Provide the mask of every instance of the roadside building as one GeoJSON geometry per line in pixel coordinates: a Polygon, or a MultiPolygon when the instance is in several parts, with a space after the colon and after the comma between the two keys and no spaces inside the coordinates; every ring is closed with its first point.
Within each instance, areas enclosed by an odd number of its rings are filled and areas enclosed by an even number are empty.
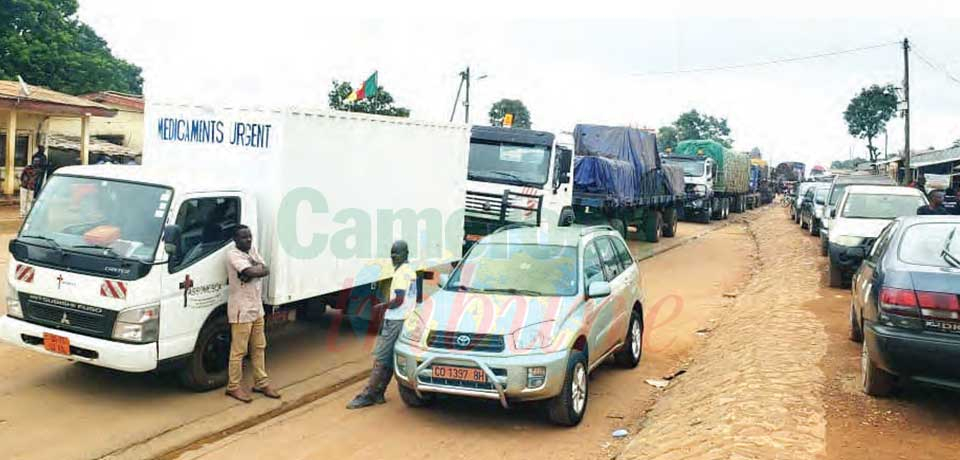
{"type": "Polygon", "coordinates": [[[955,189],[960,188],[960,146],[945,149],[914,153],[909,164],[916,174],[940,174],[952,176],[952,187],[955,189]]]}
{"type": "Polygon", "coordinates": [[[13,195],[19,188],[18,179],[20,170],[31,160],[34,153],[44,146],[45,136],[48,132],[51,118],[68,118],[76,120],[79,130],[76,137],[80,164],[89,163],[89,129],[92,117],[108,118],[117,115],[117,110],[91,100],[65,94],[37,86],[23,85],[16,81],[8,81],[0,80],[0,166],[2,166],[2,191],[4,195],[13,195]]]}
{"type": "MultiPolygon", "coordinates": [[[[117,111],[116,115],[108,118],[100,117],[91,118],[88,128],[88,137],[121,146],[137,154],[142,154],[143,146],[144,100],[142,96],[110,91],[104,91],[77,96],[106,106],[117,111]]],[[[80,137],[80,120],[76,118],[65,118],[55,117],[50,120],[50,134],[80,137]]]]}

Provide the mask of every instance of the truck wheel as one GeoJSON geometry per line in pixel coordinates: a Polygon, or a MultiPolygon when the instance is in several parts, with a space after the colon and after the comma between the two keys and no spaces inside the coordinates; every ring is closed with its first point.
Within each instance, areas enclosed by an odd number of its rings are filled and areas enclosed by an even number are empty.
{"type": "Polygon", "coordinates": [[[312,298],[304,301],[301,305],[297,307],[297,311],[296,316],[297,320],[308,322],[316,322],[322,319],[327,309],[326,303],[322,300],[318,298],[312,298]]]}
{"type": "Polygon", "coordinates": [[[709,224],[712,218],[713,214],[713,209],[710,205],[708,207],[701,209],[701,213],[697,217],[697,221],[703,224],[709,224]]]}
{"type": "Polygon", "coordinates": [[[822,236],[822,232],[821,234],[820,239],[820,255],[823,256],[828,256],[828,240],[822,236]]]}
{"type": "Polygon", "coordinates": [[[205,324],[198,335],[194,350],[178,373],[179,380],[185,387],[198,392],[211,390],[226,385],[228,377],[228,364],[231,338],[231,332],[229,324],[225,315],[214,313],[218,315],[205,324]]]}
{"type": "Polygon", "coordinates": [[[724,202],[720,199],[714,199],[711,204],[712,214],[711,218],[714,220],[721,220],[723,216],[723,206],[724,202]]]}
{"type": "Polygon", "coordinates": [[[722,213],[721,220],[727,220],[730,214],[731,209],[732,205],[731,199],[726,198],[721,201],[723,202],[722,207],[722,213]]]}
{"type": "Polygon", "coordinates": [[[876,366],[869,356],[868,340],[864,340],[862,344],[861,361],[861,378],[862,390],[865,394],[876,397],[881,397],[889,395],[893,390],[895,383],[895,376],[876,366]]]}
{"type": "Polygon", "coordinates": [[[609,220],[609,225],[616,231],[626,240],[627,238],[627,231],[626,226],[623,220],[618,218],[614,218],[609,220]]]}
{"type": "Polygon", "coordinates": [[[580,423],[587,408],[588,396],[588,372],[586,355],[585,351],[572,350],[568,362],[567,370],[561,392],[547,403],[548,418],[553,423],[564,426],[575,426],[580,423]]]}
{"type": "Polygon", "coordinates": [[[734,213],[741,213],[741,201],[742,201],[740,197],[734,197],[730,198],[730,210],[734,213]]]}
{"type": "Polygon", "coordinates": [[[614,354],[614,359],[617,365],[629,369],[635,368],[639,364],[642,354],[643,328],[641,321],[640,314],[635,310],[631,313],[630,320],[623,347],[614,354]]]}
{"type": "Polygon", "coordinates": [[[833,288],[843,288],[843,274],[842,270],[838,267],[831,261],[828,268],[829,286],[833,288]]]}
{"type": "Polygon", "coordinates": [[[654,243],[658,242],[662,233],[663,227],[663,218],[660,211],[651,211],[644,220],[644,224],[646,241],[654,243]]]}
{"type": "Polygon", "coordinates": [[[678,226],[678,214],[676,208],[668,208],[664,210],[663,215],[664,222],[663,235],[665,237],[675,237],[678,226]]]}
{"type": "Polygon", "coordinates": [[[800,224],[800,228],[803,229],[808,229],[808,225],[805,218],[804,219],[804,214],[801,214],[800,224]]]}
{"type": "Polygon", "coordinates": [[[435,399],[433,393],[423,393],[423,397],[418,396],[415,390],[398,383],[398,391],[403,402],[409,407],[418,408],[431,406],[435,399]]]}

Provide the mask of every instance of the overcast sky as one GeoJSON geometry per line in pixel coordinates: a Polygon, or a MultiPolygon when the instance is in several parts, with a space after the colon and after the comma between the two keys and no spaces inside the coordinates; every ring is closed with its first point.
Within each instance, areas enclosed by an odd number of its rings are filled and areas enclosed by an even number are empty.
{"type": "MultiPolygon", "coordinates": [[[[918,52],[960,80],[960,0],[879,1],[875,0],[813,0],[785,7],[769,1],[674,1],[649,4],[595,0],[538,2],[493,0],[480,2],[421,1],[385,2],[369,0],[339,4],[288,0],[166,0],[162,2],[119,0],[81,0],[80,17],[106,39],[116,54],[143,67],[147,97],[256,106],[324,107],[332,78],[359,82],[378,69],[380,84],[418,119],[448,120],[462,69],[469,64],[475,75],[489,76],[472,84],[471,122],[486,124],[490,104],[501,98],[520,98],[530,109],[535,130],[568,131],[578,122],[660,127],[691,108],[729,119],[737,149],[760,148],[768,159],[806,161],[810,166],[865,153],[864,143],[848,136],[841,112],[860,88],[875,83],[901,83],[903,76],[902,50],[895,44],[862,52],[806,61],[725,71],[654,75],[650,73],[760,62],[896,42],[908,36],[918,52]]],[[[911,55],[912,147],[943,147],[960,137],[960,84],[911,55]]],[[[903,123],[897,119],[889,125],[889,152],[903,148],[903,123]]]]}

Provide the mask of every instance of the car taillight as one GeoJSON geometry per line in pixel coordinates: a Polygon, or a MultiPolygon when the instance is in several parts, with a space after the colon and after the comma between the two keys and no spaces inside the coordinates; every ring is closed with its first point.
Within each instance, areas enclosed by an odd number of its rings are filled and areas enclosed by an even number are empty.
{"type": "Polygon", "coordinates": [[[921,311],[923,316],[941,319],[950,319],[955,320],[960,319],[960,301],[956,294],[918,291],[916,294],[921,311]]]}
{"type": "Polygon", "coordinates": [[[919,317],[920,313],[916,294],[913,290],[909,290],[885,287],[881,289],[880,296],[880,309],[884,312],[897,315],[919,317]]]}

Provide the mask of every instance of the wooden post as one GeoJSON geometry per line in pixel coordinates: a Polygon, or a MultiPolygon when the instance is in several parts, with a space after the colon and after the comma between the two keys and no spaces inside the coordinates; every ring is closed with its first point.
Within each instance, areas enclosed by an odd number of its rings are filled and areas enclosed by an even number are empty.
{"type": "Polygon", "coordinates": [[[6,195],[12,195],[15,193],[14,186],[16,181],[15,174],[15,159],[17,128],[17,111],[14,109],[10,109],[6,133],[6,147],[5,158],[6,162],[5,171],[5,176],[3,184],[3,193],[6,195]]]}
{"type": "Polygon", "coordinates": [[[80,150],[81,164],[85,165],[89,164],[89,134],[88,129],[90,114],[86,114],[81,117],[81,129],[80,150]]]}

